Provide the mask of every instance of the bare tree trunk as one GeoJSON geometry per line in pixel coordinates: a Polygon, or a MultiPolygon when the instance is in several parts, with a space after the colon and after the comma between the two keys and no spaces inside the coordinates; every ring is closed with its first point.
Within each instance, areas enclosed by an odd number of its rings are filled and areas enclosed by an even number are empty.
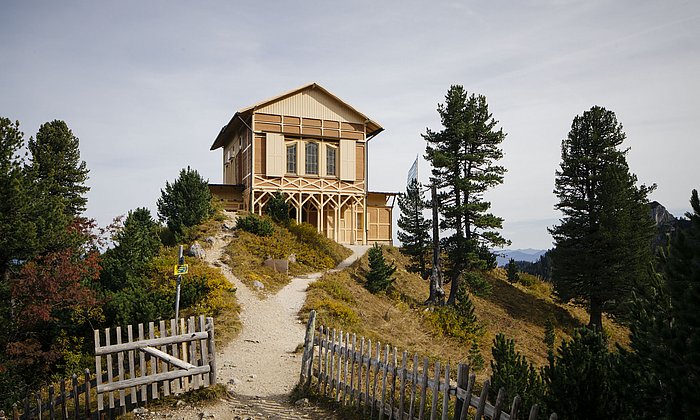
{"type": "Polygon", "coordinates": [[[433,248],[433,265],[430,277],[430,294],[426,304],[444,305],[444,298],[445,294],[443,288],[443,278],[441,269],[439,236],[438,221],[438,202],[436,190],[436,186],[432,184],[431,189],[432,211],[433,248]]]}
{"type": "Polygon", "coordinates": [[[602,326],[602,305],[597,298],[591,298],[590,303],[589,311],[590,315],[588,327],[590,329],[592,329],[599,333],[603,331],[602,326]]]}

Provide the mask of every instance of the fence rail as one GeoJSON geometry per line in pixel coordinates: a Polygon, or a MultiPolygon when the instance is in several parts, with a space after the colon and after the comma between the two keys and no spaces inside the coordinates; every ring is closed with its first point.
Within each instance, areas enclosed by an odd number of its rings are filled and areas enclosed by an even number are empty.
{"type": "MultiPolygon", "coordinates": [[[[309,391],[313,384],[318,394],[335,400],[339,405],[354,406],[356,410],[362,410],[364,417],[386,419],[443,419],[465,420],[470,407],[475,410],[474,419],[479,420],[485,418],[497,420],[537,419],[539,410],[536,404],[531,407],[529,412],[525,412],[519,396],[514,397],[509,410],[505,405],[504,390],[500,389],[493,405],[487,401],[490,384],[489,379],[483,383],[480,395],[474,395],[476,377],[465,364],[458,364],[456,370],[456,382],[452,381],[454,373],[449,363],[434,362],[431,370],[429,359],[415,354],[411,359],[405,350],[399,358],[397,348],[377,342],[373,345],[372,341],[349,333],[323,327],[315,328],[316,312],[312,311],[307,326],[299,383],[309,391]]],[[[556,414],[552,413],[549,420],[557,420],[556,414]]]]}
{"type": "Polygon", "coordinates": [[[53,385],[31,397],[25,398],[23,405],[15,404],[13,408],[13,419],[56,418],[84,418],[93,419],[120,414],[161,396],[178,395],[185,392],[216,384],[216,367],[213,319],[201,316],[178,320],[160,321],[157,326],[151,321],[146,327],[142,324],[136,325],[137,337],[131,324],[124,330],[120,327],[113,329],[95,330],[95,375],[86,368],[84,378],[73,375],[67,387],[65,379],[57,386],[53,385]]]}

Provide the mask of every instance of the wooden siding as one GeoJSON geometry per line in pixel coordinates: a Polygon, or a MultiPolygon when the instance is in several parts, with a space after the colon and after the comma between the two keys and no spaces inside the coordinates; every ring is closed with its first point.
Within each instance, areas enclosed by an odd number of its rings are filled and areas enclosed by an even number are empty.
{"type": "Polygon", "coordinates": [[[290,134],[301,134],[309,136],[340,139],[340,138],[364,141],[365,139],[364,125],[359,123],[350,123],[333,120],[329,120],[313,118],[282,115],[277,115],[262,113],[255,113],[254,118],[257,131],[290,134]]]}
{"type": "Polygon", "coordinates": [[[259,112],[271,114],[284,115],[292,115],[311,118],[360,123],[363,119],[358,113],[340,103],[334,98],[316,89],[306,89],[296,94],[265,106],[258,109],[259,112]]]}

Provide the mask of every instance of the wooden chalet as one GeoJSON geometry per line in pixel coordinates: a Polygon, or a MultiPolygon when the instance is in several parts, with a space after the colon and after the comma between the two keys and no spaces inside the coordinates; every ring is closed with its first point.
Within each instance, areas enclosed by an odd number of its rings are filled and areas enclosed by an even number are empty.
{"type": "Polygon", "coordinates": [[[313,225],[326,236],[342,244],[392,243],[392,208],[396,193],[370,192],[367,187],[367,143],[383,130],[380,125],[317,84],[313,83],[238,111],[222,129],[210,149],[222,149],[223,183],[209,185],[212,193],[223,200],[227,209],[248,211],[260,214],[271,195],[278,191],[282,192],[290,206],[290,216],[298,222],[305,222],[313,225]]]}

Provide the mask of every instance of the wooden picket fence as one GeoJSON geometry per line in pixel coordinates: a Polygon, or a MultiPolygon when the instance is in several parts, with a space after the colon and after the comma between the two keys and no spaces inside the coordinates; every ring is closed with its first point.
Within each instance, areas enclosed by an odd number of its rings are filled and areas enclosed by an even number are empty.
{"type": "MultiPolygon", "coordinates": [[[[475,409],[474,420],[485,418],[495,420],[538,419],[538,404],[533,405],[527,413],[521,405],[521,398],[516,395],[511,403],[509,413],[505,412],[504,390],[500,389],[493,405],[487,401],[490,384],[489,379],[483,383],[480,395],[472,395],[476,378],[474,374],[469,374],[469,365],[458,364],[456,382],[452,381],[450,363],[445,363],[443,369],[439,361],[434,362],[432,370],[427,356],[422,359],[422,367],[417,353],[411,359],[404,350],[399,361],[396,347],[384,346],[383,350],[380,342],[375,343],[362,337],[358,339],[355,334],[339,332],[320,326],[316,332],[315,324],[316,312],[312,310],[307,326],[301,365],[300,384],[306,391],[314,390],[318,395],[334,399],[336,403],[352,407],[362,412],[365,418],[392,419],[447,419],[465,420],[470,406],[475,409]]],[[[556,414],[552,413],[548,419],[557,420],[556,414]]]]}
{"type": "Polygon", "coordinates": [[[132,326],[94,331],[95,343],[95,364],[96,372],[94,376],[86,368],[84,380],[73,374],[72,387],[66,387],[66,381],[61,381],[57,393],[54,385],[36,394],[36,398],[26,398],[22,407],[13,406],[13,419],[56,418],[95,419],[109,417],[124,413],[151,400],[182,393],[216,384],[216,366],[213,318],[200,317],[179,320],[159,321],[157,328],[154,322],[137,325],[135,334],[132,326]]]}
{"type": "Polygon", "coordinates": [[[23,419],[45,418],[78,419],[87,419],[94,418],[98,415],[94,412],[95,391],[97,381],[95,376],[91,374],[90,369],[85,369],[84,375],[72,375],[71,379],[59,381],[57,385],[52,385],[31,397],[26,397],[21,405],[17,403],[13,404],[12,418],[16,420],[23,419]]]}

